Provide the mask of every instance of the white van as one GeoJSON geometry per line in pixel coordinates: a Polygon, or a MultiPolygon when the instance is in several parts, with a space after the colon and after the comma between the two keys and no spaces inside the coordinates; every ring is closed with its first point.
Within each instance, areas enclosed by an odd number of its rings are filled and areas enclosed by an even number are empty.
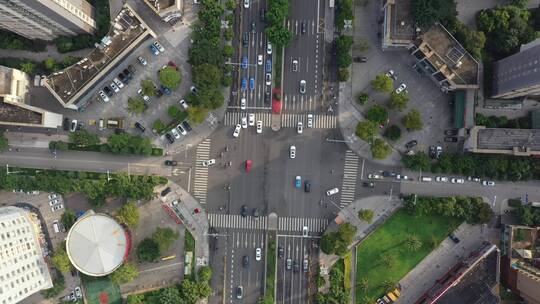
{"type": "Polygon", "coordinates": [[[57,221],[56,219],[53,223],[53,228],[55,233],[59,233],[60,232],[59,227],[58,219],[57,221]]]}
{"type": "Polygon", "coordinates": [[[326,191],[327,196],[330,196],[338,193],[339,191],[339,189],[337,188],[332,188],[334,189],[330,189],[326,191]]]}
{"type": "Polygon", "coordinates": [[[99,121],[99,129],[100,131],[105,129],[104,122],[103,118],[102,120],[101,118],[99,121]]]}
{"type": "Polygon", "coordinates": [[[421,178],[420,176],[420,181],[425,182],[431,182],[432,180],[432,178],[430,177],[422,176],[421,178]]]}

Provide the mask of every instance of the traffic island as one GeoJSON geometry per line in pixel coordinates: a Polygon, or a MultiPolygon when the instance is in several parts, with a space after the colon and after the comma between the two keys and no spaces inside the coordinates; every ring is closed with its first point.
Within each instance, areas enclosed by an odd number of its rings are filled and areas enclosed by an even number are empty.
{"type": "Polygon", "coordinates": [[[276,253],[277,231],[269,231],[267,235],[266,268],[265,285],[265,289],[264,296],[260,303],[263,304],[269,304],[274,303],[276,288],[275,290],[276,282],[276,272],[277,266],[276,253]]]}

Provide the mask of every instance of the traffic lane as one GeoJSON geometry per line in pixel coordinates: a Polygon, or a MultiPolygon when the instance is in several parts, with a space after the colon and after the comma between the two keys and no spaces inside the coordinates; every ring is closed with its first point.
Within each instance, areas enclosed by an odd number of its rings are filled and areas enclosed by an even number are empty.
{"type": "Polygon", "coordinates": [[[307,290],[308,284],[308,278],[307,273],[303,271],[303,261],[305,256],[308,255],[307,248],[309,241],[306,239],[299,236],[279,236],[278,245],[284,249],[284,258],[278,261],[278,284],[277,303],[307,303],[308,294],[307,290]],[[293,266],[296,261],[299,270],[295,273],[294,269],[287,270],[286,264],[289,257],[293,266]]]}
{"type": "Polygon", "coordinates": [[[234,251],[235,264],[238,265],[236,272],[236,277],[234,286],[243,286],[244,291],[243,302],[250,303],[254,303],[259,299],[262,294],[262,288],[261,290],[264,272],[264,253],[262,256],[261,260],[257,262],[255,255],[255,248],[261,248],[262,252],[265,248],[264,243],[264,232],[249,232],[244,231],[233,233],[232,244],[234,251]],[[245,255],[249,260],[247,267],[242,263],[245,255]]]}
{"type": "MultiPolygon", "coordinates": [[[[227,288],[223,289],[228,285],[223,283],[227,281],[228,275],[227,277],[228,270],[226,267],[228,263],[224,261],[226,254],[224,254],[228,251],[227,244],[227,237],[218,237],[216,238],[211,238],[209,243],[210,247],[210,267],[215,271],[216,275],[213,275],[211,279],[210,284],[212,288],[215,292],[209,299],[209,303],[216,303],[222,300],[224,296],[224,292],[226,292],[227,288]]],[[[223,233],[223,231],[219,231],[219,233],[223,233]]]]}

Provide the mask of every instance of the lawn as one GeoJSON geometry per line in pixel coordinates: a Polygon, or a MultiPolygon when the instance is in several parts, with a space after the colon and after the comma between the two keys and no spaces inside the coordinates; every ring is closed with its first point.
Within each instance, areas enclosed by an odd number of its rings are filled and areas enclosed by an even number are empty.
{"type": "Polygon", "coordinates": [[[402,209],[397,212],[390,218],[376,231],[357,247],[357,281],[356,294],[357,302],[362,303],[363,298],[377,299],[385,293],[384,281],[396,283],[410,271],[461,223],[459,219],[444,217],[435,215],[417,216],[410,215],[406,210],[402,209]],[[407,247],[406,240],[411,235],[415,235],[421,242],[421,246],[416,252],[407,247]],[[390,266],[381,262],[381,255],[392,255],[390,266]],[[362,278],[367,278],[367,291],[363,290],[360,283],[362,278]]]}

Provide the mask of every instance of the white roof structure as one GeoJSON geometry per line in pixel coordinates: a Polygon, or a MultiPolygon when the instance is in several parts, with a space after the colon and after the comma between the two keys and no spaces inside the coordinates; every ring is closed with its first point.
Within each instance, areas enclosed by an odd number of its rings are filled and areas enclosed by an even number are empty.
{"type": "Polygon", "coordinates": [[[68,234],[66,242],[66,250],[71,262],[79,271],[90,276],[104,276],[116,270],[122,263],[127,253],[128,247],[128,240],[125,231],[121,225],[108,215],[91,213],[82,217],[73,225],[68,234]]]}

